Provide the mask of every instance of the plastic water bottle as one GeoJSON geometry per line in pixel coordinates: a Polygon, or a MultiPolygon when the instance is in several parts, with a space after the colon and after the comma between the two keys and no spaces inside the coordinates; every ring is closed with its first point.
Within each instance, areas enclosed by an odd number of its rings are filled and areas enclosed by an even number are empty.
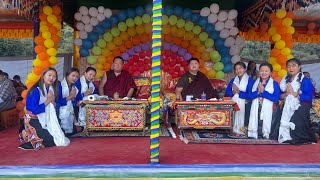
{"type": "Polygon", "coordinates": [[[203,92],[201,95],[201,100],[206,100],[206,94],[203,92]]]}
{"type": "Polygon", "coordinates": [[[119,93],[115,92],[113,96],[113,98],[114,100],[119,99],[119,93]]]}

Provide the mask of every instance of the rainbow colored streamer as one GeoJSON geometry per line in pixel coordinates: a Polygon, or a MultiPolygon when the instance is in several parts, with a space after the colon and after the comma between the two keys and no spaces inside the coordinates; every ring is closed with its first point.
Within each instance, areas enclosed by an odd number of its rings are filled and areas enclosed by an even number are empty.
{"type": "Polygon", "coordinates": [[[162,0],[153,0],[153,13],[152,20],[153,18],[152,27],[152,79],[151,102],[151,124],[150,147],[150,164],[159,164],[159,136],[160,128],[159,124],[160,112],[160,63],[161,47],[161,43],[162,9],[162,0]]]}

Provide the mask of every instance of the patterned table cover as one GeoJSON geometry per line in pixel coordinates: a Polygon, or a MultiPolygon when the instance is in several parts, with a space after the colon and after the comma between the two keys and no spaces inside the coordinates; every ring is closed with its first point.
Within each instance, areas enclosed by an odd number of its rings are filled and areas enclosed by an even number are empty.
{"type": "Polygon", "coordinates": [[[146,111],[149,105],[148,100],[129,100],[121,101],[123,100],[117,101],[105,101],[99,100],[101,101],[85,101],[86,106],[86,132],[98,130],[108,131],[109,130],[144,130],[146,119],[146,111]]]}
{"type": "Polygon", "coordinates": [[[231,101],[177,101],[174,103],[176,110],[176,123],[179,129],[205,129],[224,128],[228,129],[232,127],[232,116],[233,110],[235,103],[231,101]]]}

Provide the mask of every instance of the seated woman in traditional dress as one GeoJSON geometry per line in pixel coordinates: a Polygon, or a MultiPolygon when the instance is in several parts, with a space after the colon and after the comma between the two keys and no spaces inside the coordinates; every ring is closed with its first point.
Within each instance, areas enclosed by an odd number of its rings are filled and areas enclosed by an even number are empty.
{"type": "Polygon", "coordinates": [[[135,83],[128,71],[124,70],[123,71],[124,60],[119,56],[118,56],[114,58],[113,63],[113,70],[107,71],[104,75],[99,85],[99,95],[106,95],[109,97],[114,98],[114,95],[117,94],[118,98],[131,98],[136,87],[135,83]]]}
{"type": "Polygon", "coordinates": [[[79,70],[76,68],[71,68],[66,72],[66,76],[65,77],[61,83],[59,83],[59,94],[61,101],[61,105],[59,111],[59,115],[61,127],[66,135],[69,135],[83,130],[79,126],[75,126],[76,121],[76,117],[74,112],[74,108],[79,100],[75,98],[79,91],[77,88],[74,84],[79,78],[79,70]]]}
{"type": "Polygon", "coordinates": [[[310,109],[312,105],[313,91],[313,87],[312,83],[309,78],[305,78],[301,70],[301,63],[298,59],[294,58],[287,61],[286,63],[288,75],[283,78],[280,84],[281,91],[285,92],[280,96],[285,100],[281,118],[279,134],[278,141],[281,143],[301,144],[310,143],[316,143],[315,133],[311,130],[310,109]]]}
{"type": "Polygon", "coordinates": [[[193,98],[196,98],[201,99],[201,94],[205,93],[206,95],[206,99],[214,98],[218,97],[214,90],[210,82],[206,76],[201,72],[199,70],[199,60],[196,58],[191,58],[188,62],[189,71],[180,77],[177,83],[175,91],[177,100],[186,100],[186,96],[189,95],[193,95],[193,98]]]}
{"type": "Polygon", "coordinates": [[[226,90],[226,96],[228,97],[232,97],[232,100],[237,103],[240,109],[240,110],[235,112],[233,120],[233,133],[238,134],[244,134],[244,127],[249,125],[248,124],[249,116],[251,106],[251,102],[249,97],[254,81],[246,72],[246,66],[244,62],[238,61],[234,66],[234,70],[236,74],[236,75],[229,83],[226,90]]]}
{"type": "Polygon", "coordinates": [[[272,79],[271,75],[272,75],[273,68],[271,64],[267,63],[262,63],[259,68],[259,78],[255,82],[253,86],[252,90],[250,94],[250,98],[253,99],[251,107],[249,122],[248,131],[248,137],[255,138],[262,137],[268,139],[277,139],[279,124],[279,106],[278,102],[280,98],[280,89],[278,83],[272,79]]]}
{"type": "Polygon", "coordinates": [[[56,108],[59,108],[59,95],[57,75],[57,71],[51,67],[44,70],[39,80],[29,89],[26,100],[26,114],[24,118],[24,125],[25,129],[20,133],[20,138],[24,143],[18,147],[24,149],[39,149],[44,147],[57,146],[67,146],[70,142],[68,138],[66,138],[60,127],[56,113],[56,108]]]}
{"type": "Polygon", "coordinates": [[[17,94],[14,87],[12,81],[6,78],[5,79],[5,74],[4,72],[0,70],[0,112],[14,108],[16,106],[16,102],[17,94]]]}

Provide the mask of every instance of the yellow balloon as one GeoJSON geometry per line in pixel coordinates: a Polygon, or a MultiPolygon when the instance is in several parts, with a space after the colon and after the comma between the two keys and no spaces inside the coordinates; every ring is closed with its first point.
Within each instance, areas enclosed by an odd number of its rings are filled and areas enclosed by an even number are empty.
{"type": "Polygon", "coordinates": [[[287,75],[287,71],[285,69],[281,69],[278,71],[278,75],[281,79],[282,78],[287,75]]]}
{"type": "Polygon", "coordinates": [[[100,70],[98,70],[96,74],[95,78],[98,79],[104,75],[104,71],[100,70]]]}
{"type": "Polygon", "coordinates": [[[52,8],[50,6],[46,6],[43,8],[43,12],[47,15],[53,14],[52,13],[52,8]]]}
{"type": "Polygon", "coordinates": [[[286,56],[290,54],[291,52],[292,51],[288,48],[284,48],[281,50],[281,54],[286,56]]]}
{"type": "Polygon", "coordinates": [[[279,41],[275,43],[275,48],[279,49],[283,49],[286,45],[286,44],[283,40],[279,40],[279,41]]]}
{"type": "Polygon", "coordinates": [[[30,81],[36,81],[38,78],[38,76],[32,72],[27,75],[27,79],[30,81]]]}
{"type": "Polygon", "coordinates": [[[279,9],[278,11],[277,9],[276,16],[277,17],[281,19],[285,17],[286,15],[286,10],[284,9],[279,9]]]}
{"type": "Polygon", "coordinates": [[[40,21],[40,29],[42,25],[43,26],[46,26],[47,24],[47,22],[45,21],[40,21]]]}
{"type": "Polygon", "coordinates": [[[50,48],[46,51],[49,56],[56,56],[57,52],[58,51],[54,48],[50,48]]]}
{"type": "Polygon", "coordinates": [[[32,63],[34,67],[35,66],[41,66],[42,63],[41,60],[37,59],[34,59],[32,63]]]}
{"type": "Polygon", "coordinates": [[[139,25],[137,26],[136,27],[136,32],[139,34],[143,34],[145,30],[144,25],[139,25]]]}
{"type": "Polygon", "coordinates": [[[281,35],[277,34],[275,34],[272,36],[272,40],[275,42],[279,41],[281,39],[281,35]]]}
{"type": "Polygon", "coordinates": [[[294,34],[295,30],[296,29],[292,26],[289,26],[287,29],[287,33],[292,34],[294,34]]]}
{"type": "Polygon", "coordinates": [[[42,32],[45,32],[49,30],[49,27],[46,25],[40,25],[40,30],[39,28],[40,32],[44,33],[42,32]]]}
{"type": "Polygon", "coordinates": [[[57,64],[58,60],[57,57],[53,56],[49,58],[49,62],[54,65],[57,64]]]}
{"type": "Polygon", "coordinates": [[[277,61],[276,58],[272,57],[271,56],[268,60],[268,61],[271,65],[276,64],[277,61]]]}
{"type": "Polygon", "coordinates": [[[282,23],[283,25],[288,27],[292,25],[293,22],[291,18],[284,18],[282,21],[282,23]]]}
{"type": "Polygon", "coordinates": [[[293,58],[295,57],[291,54],[290,54],[286,56],[288,57],[287,58],[288,60],[293,58]]]}
{"type": "Polygon", "coordinates": [[[215,78],[216,74],[216,71],[213,69],[211,69],[207,71],[207,74],[208,78],[215,78]]]}
{"type": "Polygon", "coordinates": [[[50,39],[51,37],[51,33],[49,31],[46,31],[42,32],[42,37],[46,39],[50,39]]]}
{"type": "Polygon", "coordinates": [[[54,44],[53,40],[50,39],[46,39],[44,43],[45,47],[50,48],[51,48],[55,45],[54,44]]]}
{"type": "Polygon", "coordinates": [[[99,64],[101,63],[97,64],[96,63],[96,68],[99,72],[99,70],[103,70],[104,67],[103,64],[99,64]]]}
{"type": "Polygon", "coordinates": [[[276,63],[272,65],[273,67],[274,72],[275,71],[279,71],[281,69],[281,65],[277,63],[276,63]]]}
{"type": "Polygon", "coordinates": [[[106,58],[103,56],[99,56],[98,59],[98,63],[103,64],[106,62],[106,58]]]}
{"type": "Polygon", "coordinates": [[[47,21],[52,24],[53,24],[57,22],[57,17],[55,15],[51,14],[47,16],[47,21]]]}
{"type": "Polygon", "coordinates": [[[26,78],[25,84],[28,84],[32,81],[30,81],[27,79],[26,78]]]}
{"type": "Polygon", "coordinates": [[[115,43],[112,42],[108,42],[107,45],[107,49],[109,49],[111,51],[115,49],[116,47],[115,43]]]}
{"type": "Polygon", "coordinates": [[[59,30],[61,30],[62,26],[61,23],[57,22],[56,22],[52,25],[55,27],[59,30]]]}
{"type": "Polygon", "coordinates": [[[274,27],[270,27],[268,31],[268,34],[272,36],[272,35],[276,34],[276,28],[274,27]]]}
{"type": "Polygon", "coordinates": [[[62,32],[60,30],[57,34],[57,36],[61,38],[62,36],[62,32]]]}

